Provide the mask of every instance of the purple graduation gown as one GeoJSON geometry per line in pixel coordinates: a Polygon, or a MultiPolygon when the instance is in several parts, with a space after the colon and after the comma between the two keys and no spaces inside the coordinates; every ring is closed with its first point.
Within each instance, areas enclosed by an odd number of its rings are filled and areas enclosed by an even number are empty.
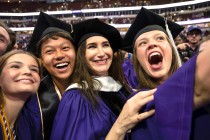
{"type": "Polygon", "coordinates": [[[25,104],[21,112],[20,113],[17,123],[18,132],[18,136],[19,140],[43,140],[44,136],[44,140],[48,140],[50,139],[51,131],[55,115],[60,101],[55,89],[52,79],[49,75],[46,75],[41,81],[40,86],[38,90],[38,96],[36,95],[32,95],[32,96],[25,104]]]}
{"type": "Polygon", "coordinates": [[[16,124],[17,122],[17,129],[16,133],[18,140],[41,140],[43,139],[42,134],[42,127],[41,120],[40,111],[38,103],[37,97],[38,96],[34,95],[30,97],[30,98],[25,104],[18,118],[16,124]]]}
{"type": "MultiPolygon", "coordinates": [[[[60,103],[55,119],[53,125],[53,127],[51,135],[51,140],[104,140],[109,131],[114,123],[117,117],[117,116],[108,106],[101,98],[98,98],[99,104],[96,108],[93,108],[89,101],[81,94],[79,89],[77,88],[71,88],[65,92],[60,103]]],[[[120,91],[116,92],[111,92],[112,95],[116,95],[120,97],[124,105],[127,99],[124,92],[121,87],[120,91]]],[[[109,94],[109,92],[104,92],[101,94],[109,94]]]]}
{"type": "Polygon", "coordinates": [[[127,59],[123,62],[122,66],[124,74],[124,75],[126,78],[129,84],[133,89],[137,89],[138,85],[138,83],[139,83],[135,73],[134,70],[133,66],[132,59],[127,59]]]}
{"type": "Polygon", "coordinates": [[[197,56],[195,56],[186,63],[179,69],[166,81],[161,85],[160,85],[155,93],[154,97],[154,101],[150,102],[145,108],[145,110],[154,107],[156,111],[153,116],[141,122],[132,130],[131,139],[134,140],[210,140],[210,116],[209,112],[204,109],[208,108],[209,110],[209,106],[197,110],[193,112],[193,102],[194,86],[195,76],[196,60],[197,56]]]}

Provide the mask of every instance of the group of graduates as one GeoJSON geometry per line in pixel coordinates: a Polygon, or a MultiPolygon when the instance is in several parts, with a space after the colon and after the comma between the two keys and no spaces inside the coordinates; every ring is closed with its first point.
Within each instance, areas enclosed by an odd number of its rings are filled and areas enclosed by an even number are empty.
{"type": "Polygon", "coordinates": [[[0,85],[1,89],[0,102],[1,106],[0,111],[1,124],[0,129],[0,140],[100,140],[174,140],[206,140],[210,139],[210,89],[209,85],[210,79],[210,59],[208,59],[210,52],[208,45],[210,42],[210,37],[200,43],[199,51],[183,65],[173,39],[183,30],[183,27],[162,17],[143,7],[142,7],[123,39],[116,28],[103,22],[96,18],[82,21],[72,25],[68,24],[45,13],[41,12],[39,16],[26,52],[21,50],[13,50],[0,57],[0,85]],[[132,58],[125,60],[122,50],[132,53],[132,58]]]}

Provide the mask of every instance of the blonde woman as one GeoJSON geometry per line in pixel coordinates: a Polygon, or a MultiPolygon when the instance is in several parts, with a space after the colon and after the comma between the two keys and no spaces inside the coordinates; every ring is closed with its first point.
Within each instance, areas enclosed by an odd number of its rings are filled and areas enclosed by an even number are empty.
{"type": "Polygon", "coordinates": [[[14,50],[12,51],[7,53],[2,56],[1,55],[0,62],[0,139],[3,140],[13,140],[18,139],[18,133],[17,126],[16,122],[20,112],[28,98],[32,95],[35,94],[39,86],[40,82],[40,66],[38,61],[36,57],[31,54],[31,53],[20,50],[14,50]]]}

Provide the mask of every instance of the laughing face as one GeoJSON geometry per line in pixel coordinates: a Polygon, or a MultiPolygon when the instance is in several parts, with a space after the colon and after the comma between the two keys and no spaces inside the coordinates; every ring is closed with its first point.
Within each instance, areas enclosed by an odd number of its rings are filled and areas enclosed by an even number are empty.
{"type": "Polygon", "coordinates": [[[113,51],[110,45],[108,40],[105,38],[101,36],[95,36],[88,38],[86,41],[86,55],[85,55],[87,62],[90,67],[90,69],[94,72],[94,76],[106,76],[108,75],[108,71],[111,65],[113,56],[113,51]]]}
{"type": "Polygon", "coordinates": [[[55,40],[50,38],[44,42],[43,43],[41,49],[41,57],[43,64],[43,65],[52,77],[53,79],[58,80],[62,80],[69,79],[74,69],[75,64],[75,60],[76,54],[73,44],[68,40],[64,38],[60,37],[57,37],[59,38],[55,40]]]}
{"type": "Polygon", "coordinates": [[[0,83],[1,89],[5,96],[6,96],[11,99],[12,97],[13,99],[16,98],[27,99],[30,95],[35,93],[37,90],[39,86],[40,80],[39,71],[39,67],[35,59],[31,56],[27,54],[14,54],[8,58],[3,69],[2,70],[0,77],[0,83]]]}
{"type": "Polygon", "coordinates": [[[153,30],[155,31],[150,31],[142,34],[136,39],[135,44],[137,58],[140,64],[147,74],[152,77],[156,79],[161,82],[166,80],[167,79],[169,75],[169,71],[171,66],[172,60],[172,49],[167,39],[167,35],[163,32],[158,30],[153,30]]]}

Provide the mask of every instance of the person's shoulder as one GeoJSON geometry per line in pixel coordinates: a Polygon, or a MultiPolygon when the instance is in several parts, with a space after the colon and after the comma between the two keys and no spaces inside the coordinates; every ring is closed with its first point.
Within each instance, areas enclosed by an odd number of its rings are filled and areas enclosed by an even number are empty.
{"type": "Polygon", "coordinates": [[[86,104],[87,102],[87,101],[83,95],[82,94],[81,90],[77,87],[72,87],[70,88],[66,88],[68,89],[64,92],[61,102],[67,102],[65,103],[70,102],[76,102],[73,104],[86,104]]]}

